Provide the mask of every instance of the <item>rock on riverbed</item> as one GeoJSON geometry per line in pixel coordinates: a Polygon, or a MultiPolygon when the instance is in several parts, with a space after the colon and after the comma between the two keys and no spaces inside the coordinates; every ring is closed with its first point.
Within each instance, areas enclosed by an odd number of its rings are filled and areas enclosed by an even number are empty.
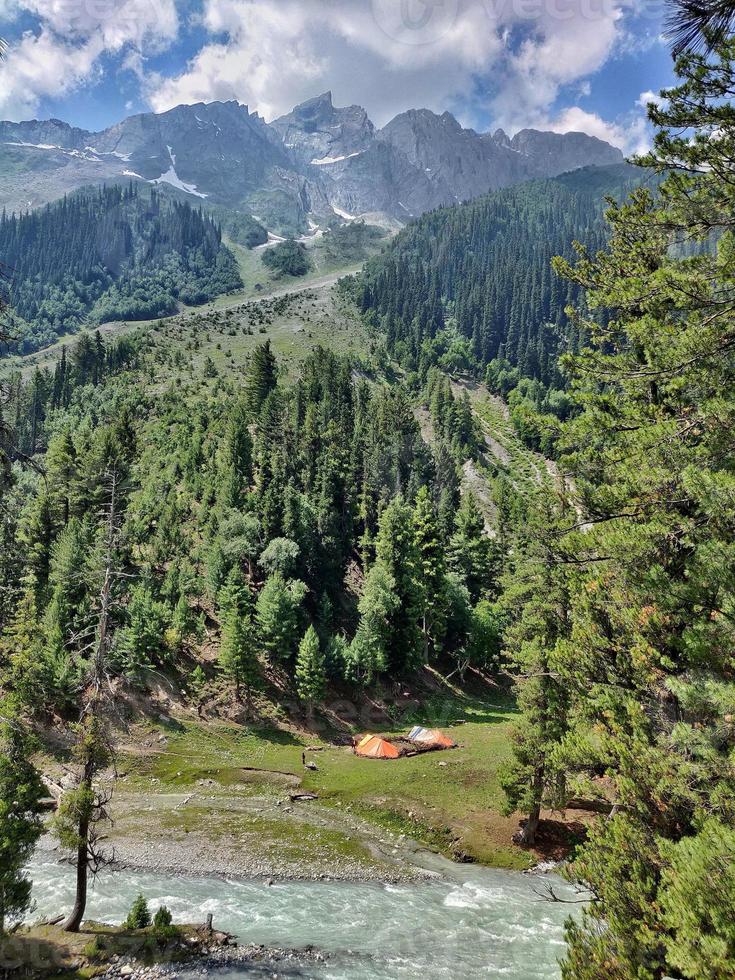
{"type": "Polygon", "coordinates": [[[169,980],[179,977],[193,978],[207,975],[212,971],[244,965],[259,965],[268,970],[271,976],[278,977],[280,968],[302,966],[308,963],[323,963],[326,958],[324,954],[311,947],[300,950],[288,950],[271,948],[252,944],[246,945],[226,944],[202,947],[194,958],[181,963],[145,966],[134,959],[124,957],[111,964],[101,976],[110,980],[169,980]]]}

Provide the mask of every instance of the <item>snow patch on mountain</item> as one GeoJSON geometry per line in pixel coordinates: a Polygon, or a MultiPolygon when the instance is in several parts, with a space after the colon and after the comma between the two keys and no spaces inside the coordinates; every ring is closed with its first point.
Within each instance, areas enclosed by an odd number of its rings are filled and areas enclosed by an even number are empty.
{"type": "Polygon", "coordinates": [[[175,156],[172,151],[172,147],[167,145],[168,152],[171,164],[169,170],[164,173],[159,177],[148,181],[154,184],[166,183],[176,188],[185,192],[201,198],[207,198],[208,195],[197,190],[195,185],[186,183],[180,179],[175,169],[176,161],[175,156]]]}
{"type": "Polygon", "coordinates": [[[5,145],[20,147],[40,149],[43,150],[56,150],[61,149],[59,146],[50,144],[37,144],[21,141],[6,141],[5,145]]]}
{"type": "Polygon", "coordinates": [[[337,163],[361,155],[364,151],[360,150],[349,154],[333,157],[328,156],[317,159],[313,159],[310,161],[312,165],[321,166],[337,163]]]}

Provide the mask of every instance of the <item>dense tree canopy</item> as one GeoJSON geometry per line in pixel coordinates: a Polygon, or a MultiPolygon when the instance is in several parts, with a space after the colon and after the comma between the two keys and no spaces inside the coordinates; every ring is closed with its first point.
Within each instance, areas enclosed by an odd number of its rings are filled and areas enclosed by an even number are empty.
{"type": "MultiPolygon", "coordinates": [[[[25,501],[1,525],[9,546],[1,564],[2,674],[35,712],[72,710],[84,677],[86,643],[95,608],[94,575],[107,470],[114,459],[126,487],[119,500],[122,572],[110,661],[116,671],[143,685],[150,670],[179,670],[205,628],[218,639],[220,676],[250,695],[263,671],[286,671],[300,697],[312,704],[319,701],[327,673],[363,685],[389,672],[399,675],[468,645],[474,605],[495,597],[497,574],[483,520],[469,496],[456,514],[459,462],[474,431],[465,406],[444,390],[441,413],[454,450],[436,458],[421,436],[411,399],[399,389],[356,376],[350,359],[318,348],[306,359],[295,382],[282,378],[268,340],[255,348],[243,381],[223,387],[203,369],[195,383],[186,388],[149,386],[145,336],[117,345],[84,334],[55,369],[12,380],[12,408],[20,440],[28,453],[43,453],[45,476],[23,473],[25,501]]],[[[485,644],[487,634],[478,627],[476,643],[485,644]]]]}
{"type": "Polygon", "coordinates": [[[0,262],[12,272],[11,302],[18,322],[13,332],[18,339],[9,349],[25,353],[53,342],[61,334],[78,329],[82,324],[121,319],[148,319],[176,312],[178,303],[197,304],[242,285],[233,256],[222,244],[219,228],[202,212],[185,203],[171,202],[153,190],[143,193],[133,184],[127,187],[115,186],[80,192],[44,208],[17,216],[0,216],[0,262]]]}
{"type": "Polygon", "coordinates": [[[496,358],[505,359],[524,376],[557,386],[561,383],[556,360],[560,351],[577,349],[580,337],[567,323],[564,308],[580,296],[578,287],[553,276],[550,259],[557,254],[570,254],[571,242],[577,238],[594,250],[606,240],[602,198],[605,193],[621,195],[633,178],[630,168],[622,166],[579,171],[553,180],[524,184],[481,198],[459,208],[437,210],[419,219],[402,232],[382,255],[369,264],[361,303],[386,330],[391,348],[414,365],[430,355],[432,347],[425,345],[450,321],[460,336],[470,339],[472,356],[483,365],[496,358]]]}

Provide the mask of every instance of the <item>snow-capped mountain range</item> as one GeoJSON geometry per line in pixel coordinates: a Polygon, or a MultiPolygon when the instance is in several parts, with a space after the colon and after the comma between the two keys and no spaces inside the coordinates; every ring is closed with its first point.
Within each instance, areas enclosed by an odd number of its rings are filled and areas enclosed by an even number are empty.
{"type": "Polygon", "coordinates": [[[535,177],[549,177],[584,166],[620,163],[623,157],[619,149],[583,133],[558,134],[527,129],[510,138],[501,130],[485,135],[462,127],[451,114],[420,109],[403,112],[381,129],[376,129],[361,106],[335,107],[329,92],[303,103],[270,124],[238,102],[182,105],[162,114],[146,113],[132,116],[101,132],[92,133],[56,120],[0,123],[0,206],[16,211],[37,207],[85,185],[128,178],[172,187],[196,200],[254,213],[269,227],[306,227],[314,221],[380,215],[398,223],[425,211],[535,177]]]}

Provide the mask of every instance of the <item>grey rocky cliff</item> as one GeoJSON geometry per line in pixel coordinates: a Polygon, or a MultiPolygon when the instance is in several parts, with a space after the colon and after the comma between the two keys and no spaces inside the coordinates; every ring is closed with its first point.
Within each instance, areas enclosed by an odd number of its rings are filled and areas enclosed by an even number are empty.
{"type": "Polygon", "coordinates": [[[620,150],[583,133],[556,134],[527,129],[510,138],[501,130],[485,135],[463,127],[448,111],[440,115],[425,109],[407,110],[377,131],[361,106],[336,107],[329,92],[303,103],[269,124],[237,102],[183,105],[160,114],[140,113],[101,132],[93,133],[53,120],[0,124],[0,205],[12,211],[36,207],[84,185],[123,179],[147,181],[206,202],[259,214],[274,229],[305,229],[312,216],[322,221],[346,215],[379,214],[401,222],[435,207],[468,199],[533,177],[548,177],[585,166],[616,164],[623,160],[620,150]]]}

